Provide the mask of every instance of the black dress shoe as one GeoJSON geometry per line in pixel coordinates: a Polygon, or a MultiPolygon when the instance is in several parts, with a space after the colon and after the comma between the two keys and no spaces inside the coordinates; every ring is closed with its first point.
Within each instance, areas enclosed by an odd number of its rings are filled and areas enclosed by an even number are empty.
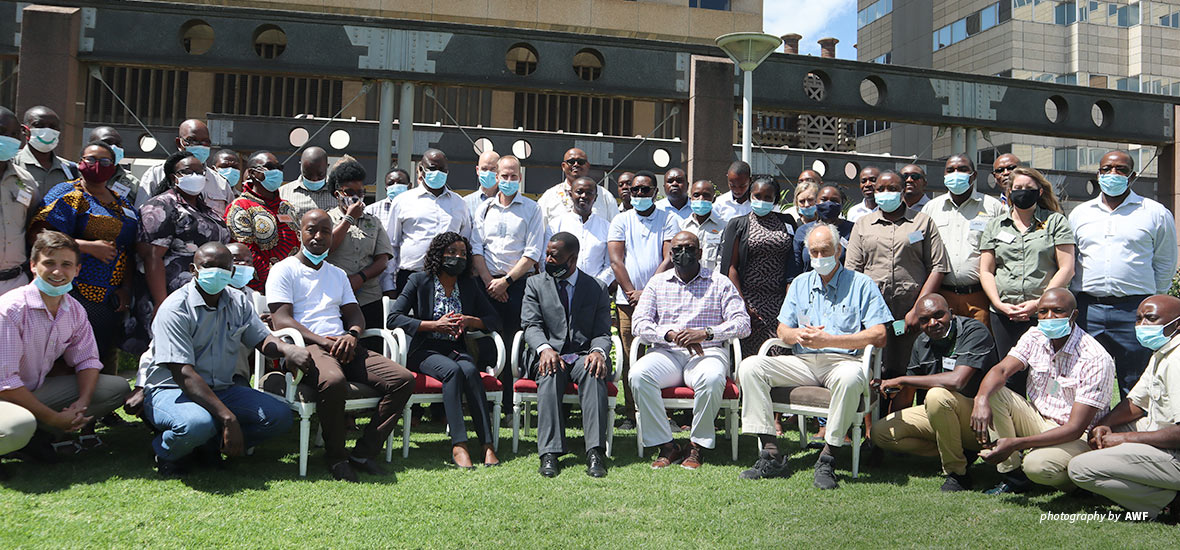
{"type": "Polygon", "coordinates": [[[385,476],[389,474],[389,472],[382,468],[378,463],[376,459],[371,458],[362,460],[350,456],[349,461],[350,466],[356,471],[362,472],[370,475],[381,476],[385,476]]]}
{"type": "Polygon", "coordinates": [[[351,466],[348,460],[342,460],[333,464],[329,465],[329,471],[335,480],[341,480],[355,483],[359,483],[359,480],[355,472],[351,466]]]}
{"type": "Polygon", "coordinates": [[[164,460],[155,455],[154,461],[157,471],[160,477],[168,479],[173,479],[182,477],[184,470],[178,462],[164,460]]]}
{"type": "Polygon", "coordinates": [[[539,472],[542,476],[550,478],[556,477],[560,472],[560,467],[557,454],[553,453],[546,453],[540,456],[540,465],[539,472]]]}
{"type": "Polygon", "coordinates": [[[596,448],[588,450],[587,457],[588,462],[586,472],[588,476],[595,478],[604,478],[607,474],[607,469],[605,465],[605,459],[603,451],[596,448]]]}

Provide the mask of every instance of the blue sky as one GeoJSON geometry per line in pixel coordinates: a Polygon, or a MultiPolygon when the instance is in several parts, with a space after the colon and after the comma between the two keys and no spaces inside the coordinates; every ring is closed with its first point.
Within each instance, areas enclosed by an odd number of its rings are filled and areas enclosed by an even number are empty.
{"type": "Polygon", "coordinates": [[[800,53],[804,54],[819,55],[818,39],[826,37],[834,37],[840,40],[837,46],[837,57],[844,59],[856,59],[856,50],[852,47],[856,42],[856,0],[764,0],[763,9],[764,16],[763,27],[764,32],[780,36],[784,34],[795,33],[804,36],[800,42],[800,53]]]}

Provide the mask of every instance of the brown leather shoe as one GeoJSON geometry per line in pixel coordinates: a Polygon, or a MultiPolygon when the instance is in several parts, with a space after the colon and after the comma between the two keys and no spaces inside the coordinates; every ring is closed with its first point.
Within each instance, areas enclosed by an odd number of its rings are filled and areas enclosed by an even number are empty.
{"type": "Polygon", "coordinates": [[[679,446],[673,445],[670,451],[666,447],[662,447],[657,458],[653,462],[651,466],[654,469],[660,469],[665,468],[677,462],[682,459],[682,452],[679,446]]]}
{"type": "Polygon", "coordinates": [[[696,470],[702,465],[703,461],[701,457],[700,450],[697,446],[691,445],[688,450],[687,456],[680,465],[684,468],[691,470],[696,470]]]}

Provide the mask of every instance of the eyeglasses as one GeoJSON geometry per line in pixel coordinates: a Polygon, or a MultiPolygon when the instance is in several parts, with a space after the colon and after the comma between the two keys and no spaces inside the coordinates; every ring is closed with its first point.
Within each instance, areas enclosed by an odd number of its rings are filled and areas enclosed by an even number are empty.
{"type": "Polygon", "coordinates": [[[583,165],[588,163],[587,159],[581,158],[573,158],[569,159],[565,159],[564,163],[571,166],[583,165]]]}
{"type": "Polygon", "coordinates": [[[633,195],[646,195],[654,193],[654,187],[646,186],[634,186],[629,189],[633,195]]]}
{"type": "Polygon", "coordinates": [[[878,177],[874,176],[872,177],[864,177],[860,178],[860,182],[862,183],[873,182],[875,183],[877,181],[878,177]]]}
{"type": "Polygon", "coordinates": [[[212,141],[208,139],[202,140],[198,140],[194,138],[187,138],[182,140],[182,143],[187,146],[201,146],[199,145],[210,146],[212,141]]]}
{"type": "Polygon", "coordinates": [[[178,170],[176,174],[182,175],[186,175],[203,174],[203,172],[198,172],[197,170],[189,168],[185,168],[187,169],[178,170]]]}
{"type": "Polygon", "coordinates": [[[909,172],[901,174],[902,178],[906,181],[913,180],[922,180],[926,178],[923,174],[916,172],[909,172]]]}
{"type": "Polygon", "coordinates": [[[1099,169],[1099,174],[1105,174],[1113,172],[1116,172],[1123,175],[1131,175],[1132,170],[1129,166],[1123,165],[1102,165],[1099,169]]]}
{"type": "Polygon", "coordinates": [[[107,158],[99,158],[92,156],[87,156],[82,158],[82,160],[89,164],[96,164],[103,167],[109,167],[114,165],[113,159],[107,158]]]}
{"type": "Polygon", "coordinates": [[[1007,166],[995,166],[992,173],[999,174],[1010,172],[1015,170],[1019,166],[1015,165],[1009,165],[1007,166]]]}

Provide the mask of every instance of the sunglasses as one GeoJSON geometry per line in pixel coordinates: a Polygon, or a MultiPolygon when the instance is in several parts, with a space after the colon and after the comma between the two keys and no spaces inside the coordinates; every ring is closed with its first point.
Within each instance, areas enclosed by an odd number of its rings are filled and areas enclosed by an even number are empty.
{"type": "Polygon", "coordinates": [[[649,194],[654,193],[654,187],[646,186],[634,186],[630,188],[631,193],[637,195],[645,195],[649,194]]]}
{"type": "Polygon", "coordinates": [[[910,173],[905,173],[901,174],[902,178],[907,181],[912,180],[920,180],[924,179],[924,175],[920,173],[912,172],[908,172],[910,173]]]}
{"type": "Polygon", "coordinates": [[[588,163],[587,159],[579,158],[573,158],[569,159],[565,159],[564,163],[571,166],[584,165],[588,163]]]}

